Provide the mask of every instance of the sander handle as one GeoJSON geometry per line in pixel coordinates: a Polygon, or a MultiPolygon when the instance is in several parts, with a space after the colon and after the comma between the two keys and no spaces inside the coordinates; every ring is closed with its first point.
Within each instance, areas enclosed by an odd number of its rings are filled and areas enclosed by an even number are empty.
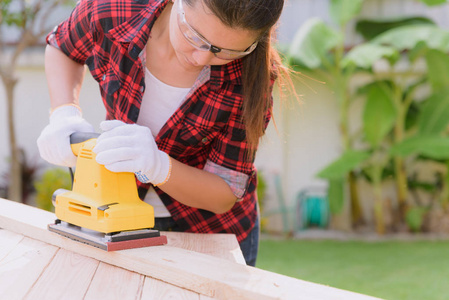
{"type": "Polygon", "coordinates": [[[99,133],[93,132],[74,132],[74,133],[70,135],[70,144],[76,144],[84,142],[90,139],[98,138],[100,135],[99,133]]]}
{"type": "Polygon", "coordinates": [[[84,144],[86,142],[93,139],[97,139],[98,138],[100,134],[99,133],[91,132],[75,132],[70,135],[70,142],[72,151],[77,157],[81,148],[84,144]]]}

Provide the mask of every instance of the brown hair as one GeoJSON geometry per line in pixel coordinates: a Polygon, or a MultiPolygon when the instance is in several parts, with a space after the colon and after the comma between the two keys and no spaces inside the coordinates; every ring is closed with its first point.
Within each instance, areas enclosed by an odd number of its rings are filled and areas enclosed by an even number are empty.
{"type": "MultiPolygon", "coordinates": [[[[242,76],[243,86],[243,121],[245,125],[247,142],[252,149],[256,149],[258,145],[260,137],[265,133],[266,112],[272,109],[271,92],[272,85],[271,81],[283,74],[287,74],[287,69],[283,66],[278,53],[272,46],[272,39],[275,28],[274,26],[280,17],[284,4],[284,0],[202,0],[205,5],[226,25],[232,28],[237,28],[255,31],[260,33],[256,49],[251,53],[242,59],[243,63],[243,72],[242,76]]],[[[192,0],[183,0],[187,3],[191,4],[192,0]]]]}

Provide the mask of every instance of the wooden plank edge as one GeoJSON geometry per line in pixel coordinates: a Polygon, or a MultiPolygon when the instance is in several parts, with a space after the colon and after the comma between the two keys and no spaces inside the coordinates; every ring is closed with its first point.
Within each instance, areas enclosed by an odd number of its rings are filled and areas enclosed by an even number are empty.
{"type": "Polygon", "coordinates": [[[47,225],[55,220],[54,214],[29,206],[2,199],[0,199],[0,227],[98,260],[107,263],[133,271],[203,295],[220,299],[296,299],[300,297],[306,299],[376,299],[376,298],[296,279],[278,274],[243,265],[207,255],[166,245],[146,248],[132,249],[114,252],[108,252],[69,239],[47,230],[47,225]]]}
{"type": "Polygon", "coordinates": [[[208,234],[204,233],[182,233],[182,238],[180,238],[179,232],[164,232],[163,234],[167,237],[169,245],[213,256],[239,263],[245,265],[246,263],[238,242],[235,234],[225,233],[208,234]]]}

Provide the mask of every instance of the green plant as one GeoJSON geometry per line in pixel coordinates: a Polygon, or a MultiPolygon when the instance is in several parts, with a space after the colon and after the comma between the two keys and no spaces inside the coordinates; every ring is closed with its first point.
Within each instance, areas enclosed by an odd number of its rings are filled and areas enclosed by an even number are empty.
{"type": "MultiPolygon", "coordinates": [[[[30,195],[35,192],[34,185],[33,185],[40,167],[40,166],[35,159],[29,159],[23,149],[19,149],[17,156],[19,160],[20,172],[20,178],[23,183],[21,186],[21,194],[20,203],[28,204],[30,199],[30,195]]],[[[0,188],[0,197],[7,198],[9,193],[12,179],[11,172],[7,172],[2,175],[3,179],[3,184],[0,188]]]]}
{"type": "Polygon", "coordinates": [[[417,232],[421,231],[421,228],[423,223],[424,215],[428,210],[428,209],[421,207],[412,207],[411,209],[410,207],[406,213],[405,220],[408,226],[412,232],[417,232]]]}
{"type": "Polygon", "coordinates": [[[59,188],[66,189],[71,189],[71,177],[68,171],[58,168],[53,168],[45,171],[42,175],[40,179],[36,181],[34,185],[36,190],[36,205],[40,208],[49,211],[53,211],[52,198],[53,193],[59,188]]]}
{"type": "Polygon", "coordinates": [[[40,42],[43,37],[49,32],[53,25],[49,25],[47,21],[50,15],[54,13],[55,9],[63,5],[73,4],[71,0],[38,0],[34,1],[12,0],[0,0],[0,59],[2,62],[0,65],[0,79],[3,85],[5,96],[6,110],[6,117],[9,137],[8,142],[11,158],[9,174],[8,195],[8,199],[15,201],[21,201],[23,197],[22,194],[23,190],[22,185],[27,185],[28,183],[22,181],[22,172],[23,166],[21,166],[20,148],[17,142],[14,114],[15,89],[20,78],[17,76],[18,60],[25,50],[40,42]],[[17,36],[15,40],[11,43],[11,36],[7,34],[2,34],[7,27],[14,28],[17,36]],[[8,47],[12,51],[3,51],[8,47]]]}
{"type": "Polygon", "coordinates": [[[412,152],[404,153],[409,138],[419,140],[420,149],[414,148],[414,154],[424,154],[432,151],[431,159],[445,159],[447,151],[444,130],[449,122],[448,111],[447,90],[442,93],[442,88],[449,85],[449,58],[446,54],[449,50],[449,32],[438,28],[432,21],[422,17],[377,21],[366,20],[357,22],[356,29],[368,40],[345,53],[344,33],[347,22],[356,17],[362,5],[362,1],[333,0],[330,4],[330,13],[340,28],[338,32],[318,19],[309,20],[298,32],[289,50],[290,63],[312,70],[323,79],[334,92],[340,109],[340,124],[343,146],[343,155],[319,172],[318,176],[329,180],[331,193],[329,197],[331,207],[341,209],[345,197],[344,188],[336,188],[332,185],[349,185],[351,203],[355,210],[352,215],[354,224],[359,213],[358,194],[355,184],[356,175],[364,173],[369,178],[375,198],[375,216],[377,233],[385,232],[383,221],[383,196],[382,187],[387,169],[393,164],[393,175],[396,183],[399,206],[399,220],[404,220],[408,189],[407,172],[404,161],[412,152]],[[362,117],[362,129],[352,135],[349,130],[349,110],[353,102],[359,99],[366,99],[362,117]],[[432,87],[432,94],[428,100],[421,102],[416,96],[416,90],[430,83],[432,87]],[[351,80],[360,73],[369,78],[368,83],[360,87],[354,92],[351,88],[351,80]],[[429,72],[417,70],[413,64],[424,59],[429,72]],[[399,62],[408,61],[410,66],[405,71],[398,68],[399,62]],[[382,60],[388,62],[383,69],[376,68],[376,64],[382,60]]]}
{"type": "Polygon", "coordinates": [[[264,231],[266,227],[267,222],[267,218],[265,216],[264,218],[266,194],[267,186],[267,185],[263,172],[259,171],[258,170],[257,177],[257,187],[256,191],[257,195],[260,214],[261,219],[260,220],[260,227],[261,231],[264,231]]]}
{"type": "MultiPolygon", "coordinates": [[[[352,151],[352,144],[350,136],[348,115],[351,100],[349,86],[349,82],[353,74],[356,70],[353,68],[345,68],[342,64],[345,53],[345,33],[348,22],[359,14],[364,0],[350,1],[338,0],[334,0],[330,2],[330,13],[332,18],[337,25],[338,31],[326,24],[321,20],[314,18],[307,21],[298,30],[288,50],[287,54],[288,60],[290,65],[303,69],[313,70],[316,77],[325,82],[330,89],[334,91],[336,100],[339,106],[339,126],[341,134],[343,148],[343,152],[352,151]]],[[[350,169],[344,175],[329,181],[329,199],[330,205],[334,214],[338,213],[343,207],[343,203],[345,199],[345,193],[339,192],[347,190],[343,187],[349,182],[351,194],[350,196],[352,212],[352,223],[358,223],[362,217],[358,196],[354,173],[350,169]]]]}

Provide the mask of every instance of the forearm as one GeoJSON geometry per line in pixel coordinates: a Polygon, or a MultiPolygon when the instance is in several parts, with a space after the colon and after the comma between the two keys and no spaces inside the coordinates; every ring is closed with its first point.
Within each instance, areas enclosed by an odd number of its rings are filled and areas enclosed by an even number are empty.
{"type": "Polygon", "coordinates": [[[159,186],[163,191],[178,201],[189,206],[206,210],[219,214],[229,211],[233,206],[237,199],[226,182],[222,178],[217,175],[192,167],[172,159],[172,169],[170,177],[166,183],[159,186]]]}
{"type": "Polygon", "coordinates": [[[84,66],[72,60],[59,50],[48,44],[45,51],[45,70],[52,108],[67,104],[79,104],[79,95],[84,76],[84,66]]]}
{"type": "Polygon", "coordinates": [[[45,53],[45,69],[49,93],[51,101],[51,112],[48,124],[41,133],[37,141],[39,152],[42,158],[48,162],[57,165],[71,167],[76,166],[76,156],[74,155],[70,146],[70,135],[75,132],[93,132],[94,128],[87,121],[82,118],[81,111],[77,108],[70,106],[66,104],[78,104],[79,93],[84,74],[84,67],[78,63],[74,62],[57,49],[51,46],[47,46],[45,53]]]}

